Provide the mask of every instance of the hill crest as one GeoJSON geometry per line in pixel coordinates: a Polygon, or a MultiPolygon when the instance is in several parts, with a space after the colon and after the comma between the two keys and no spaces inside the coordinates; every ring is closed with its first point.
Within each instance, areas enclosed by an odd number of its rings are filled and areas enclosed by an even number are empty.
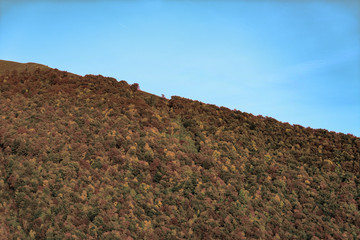
{"type": "Polygon", "coordinates": [[[0,60],[0,74],[4,74],[8,71],[10,71],[10,72],[14,70],[19,71],[25,71],[23,70],[33,71],[37,69],[37,68],[41,69],[45,69],[49,68],[48,66],[36,63],[31,62],[25,63],[14,62],[12,61],[0,60]]]}

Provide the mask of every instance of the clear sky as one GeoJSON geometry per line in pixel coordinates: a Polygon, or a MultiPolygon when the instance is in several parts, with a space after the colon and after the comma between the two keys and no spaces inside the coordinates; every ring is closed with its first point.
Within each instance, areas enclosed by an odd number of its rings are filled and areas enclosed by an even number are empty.
{"type": "Polygon", "coordinates": [[[168,98],[175,95],[255,114],[273,117],[281,121],[360,136],[360,0],[287,1],[253,0],[244,1],[228,0],[159,0],[155,1],[117,0],[106,1],[64,0],[0,0],[0,59],[22,62],[35,62],[79,74],[100,74],[133,83],[138,82],[142,90],[159,95],[164,94],[168,98]]]}

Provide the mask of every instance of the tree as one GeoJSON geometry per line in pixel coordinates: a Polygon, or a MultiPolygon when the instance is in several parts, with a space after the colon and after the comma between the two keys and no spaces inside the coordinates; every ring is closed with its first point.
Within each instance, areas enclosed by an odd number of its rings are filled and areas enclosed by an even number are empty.
{"type": "Polygon", "coordinates": [[[139,84],[137,83],[135,83],[130,86],[131,91],[135,92],[139,90],[140,90],[139,84]]]}

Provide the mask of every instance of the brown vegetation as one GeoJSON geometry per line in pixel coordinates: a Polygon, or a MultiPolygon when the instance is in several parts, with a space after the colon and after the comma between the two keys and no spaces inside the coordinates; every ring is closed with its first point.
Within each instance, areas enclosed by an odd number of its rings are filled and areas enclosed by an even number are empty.
{"type": "Polygon", "coordinates": [[[37,69],[48,69],[49,67],[47,66],[35,63],[22,63],[14,62],[10,61],[0,60],[0,74],[5,74],[6,72],[10,72],[14,70],[18,71],[22,71],[26,70],[29,71],[33,71],[37,69]]]}
{"type": "Polygon", "coordinates": [[[360,139],[353,136],[282,123],[272,118],[257,116],[175,96],[169,100],[139,91],[137,85],[129,85],[125,82],[101,76],[87,75],[83,77],[48,68],[42,69],[38,68],[31,71],[10,71],[0,77],[0,238],[13,239],[247,239],[360,239],[360,184],[360,139]]]}

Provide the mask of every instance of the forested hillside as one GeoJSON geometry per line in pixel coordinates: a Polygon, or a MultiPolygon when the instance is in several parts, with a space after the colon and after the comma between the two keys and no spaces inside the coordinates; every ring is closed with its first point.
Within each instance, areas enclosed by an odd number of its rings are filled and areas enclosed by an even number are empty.
{"type": "Polygon", "coordinates": [[[22,63],[14,62],[10,61],[0,60],[0,74],[5,74],[6,72],[10,72],[15,70],[20,72],[25,70],[30,71],[35,71],[36,69],[40,69],[44,70],[45,69],[49,69],[49,67],[41,64],[33,63],[22,63]]]}
{"type": "Polygon", "coordinates": [[[130,85],[125,82],[102,76],[87,75],[83,77],[50,68],[36,68],[24,71],[3,71],[0,82],[0,239],[360,239],[360,139],[354,136],[282,123],[272,118],[249,114],[174,96],[168,99],[149,94],[140,90],[137,84],[130,85]]]}

